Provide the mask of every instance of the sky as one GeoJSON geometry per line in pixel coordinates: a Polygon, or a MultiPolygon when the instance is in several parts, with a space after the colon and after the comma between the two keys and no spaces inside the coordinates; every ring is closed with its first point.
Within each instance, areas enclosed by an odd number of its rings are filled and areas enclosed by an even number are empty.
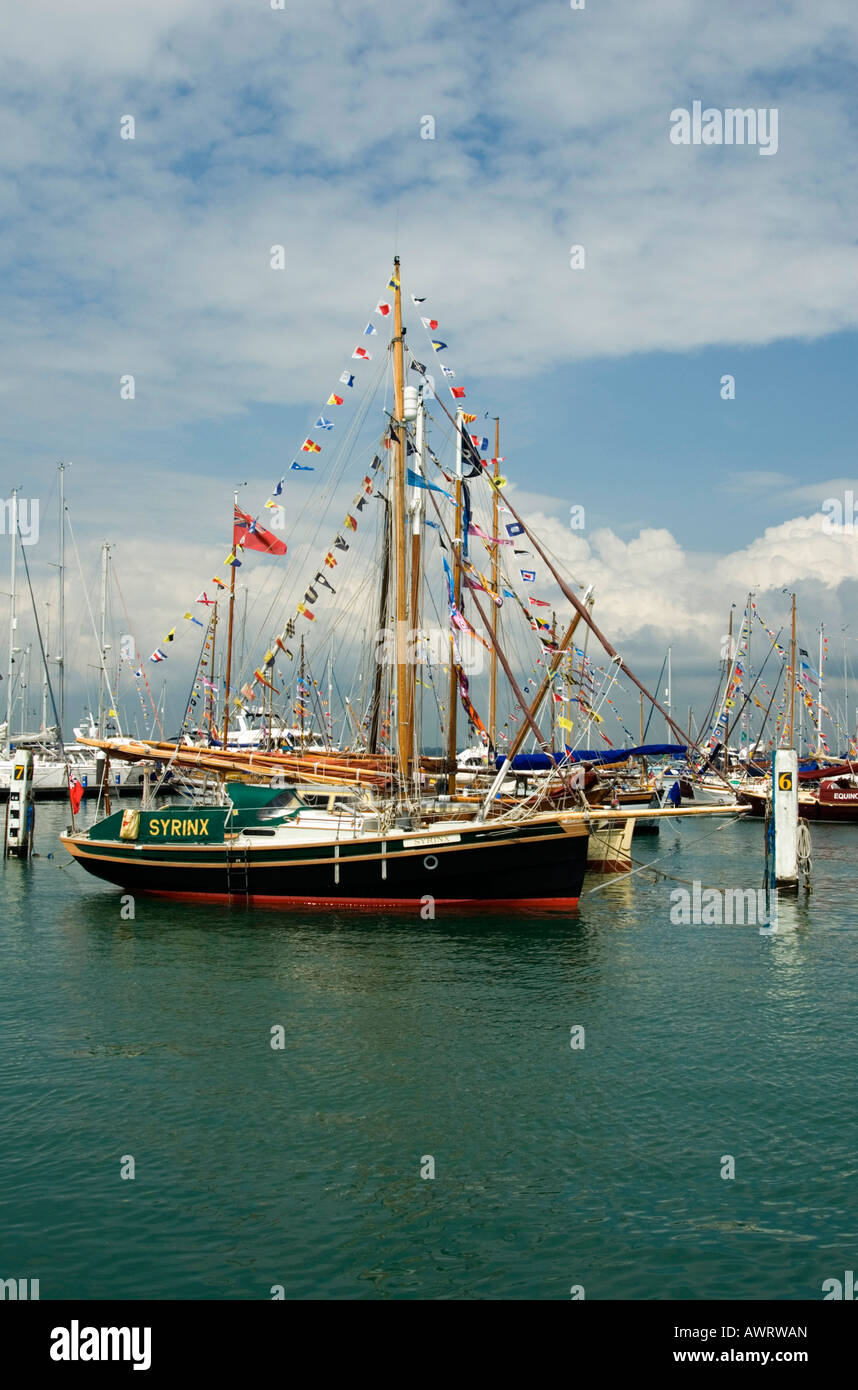
{"type": "MultiPolygon", "coordinates": [[[[806,647],[823,621],[858,671],[858,551],[853,530],[826,531],[823,504],[858,491],[855,373],[858,318],[856,83],[858,16],[848,0],[758,4],[751,0],[638,0],[477,4],[432,0],[417,7],[326,0],[150,0],[138,7],[107,0],[45,0],[7,11],[0,65],[0,430],[0,499],[15,486],[43,500],[44,536],[28,552],[39,602],[49,601],[55,557],[51,511],[57,459],[72,460],[67,489],[85,578],[69,573],[79,661],[70,678],[72,708],[93,697],[83,588],[96,600],[99,543],[108,538],[140,651],[151,652],[222,562],[234,485],[257,512],[312,426],[386,284],[395,251],[401,257],[410,341],[427,345],[408,294],[424,295],[474,412],[499,417],[509,492],[577,582],[594,584],[597,621],[651,687],[670,644],[677,707],[708,704],[729,609],[753,589],[770,625],[780,627],[795,588],[806,647]],[[672,111],[702,107],[777,110],[778,146],[672,143],[672,111]],[[135,399],[120,399],[120,377],[134,375],[135,399]],[[271,246],[283,245],[285,269],[271,270],[271,246]],[[584,529],[570,527],[570,507],[584,507],[584,529]],[[134,139],[120,138],[125,116],[134,117],[134,139]]],[[[320,465],[287,484],[287,609],[304,583],[319,497],[331,480],[320,465]]],[[[172,656],[170,700],[184,702],[191,646],[172,656]]],[[[7,589],[9,539],[0,536],[0,589],[7,589]]],[[[540,569],[538,592],[555,599],[540,569]]]]}

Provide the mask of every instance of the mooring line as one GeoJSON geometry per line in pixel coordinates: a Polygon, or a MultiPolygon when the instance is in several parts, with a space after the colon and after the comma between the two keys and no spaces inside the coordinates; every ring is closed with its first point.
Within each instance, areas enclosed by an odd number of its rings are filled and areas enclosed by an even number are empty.
{"type": "MultiPolygon", "coordinates": [[[[607,881],[583,893],[582,897],[592,895],[618,882],[644,871],[649,870],[662,859],[674,851],[668,851],[646,864],[639,865],[627,873],[616,875],[611,875],[607,881]]],[[[716,827],[713,831],[699,836],[691,842],[682,847],[690,849],[697,843],[715,833],[719,833],[731,825],[732,821],[727,821],[716,827]]],[[[658,877],[669,880],[693,885],[695,881],[686,879],[658,870],[653,870],[658,877]]],[[[712,886],[701,884],[701,888],[708,888],[712,886]]],[[[721,888],[714,890],[720,892],[727,891],[721,888]]]]}

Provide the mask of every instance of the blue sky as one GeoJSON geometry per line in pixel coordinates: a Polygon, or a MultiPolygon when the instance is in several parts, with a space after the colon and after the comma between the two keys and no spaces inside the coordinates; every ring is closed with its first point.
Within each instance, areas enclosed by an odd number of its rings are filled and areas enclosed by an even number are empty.
{"type": "MultiPolygon", "coordinates": [[[[260,0],[158,0],[130,9],[105,0],[49,1],[9,17],[0,74],[0,313],[1,494],[17,483],[49,489],[56,457],[73,458],[72,504],[91,575],[102,536],[112,538],[142,649],[174,622],[175,594],[198,588],[221,559],[221,523],[234,481],[245,479],[256,511],[314,420],[385,284],[394,248],[402,254],[405,290],[425,293],[474,410],[500,414],[510,485],[577,578],[596,582],[598,617],[642,676],[652,678],[669,641],[688,704],[704,700],[728,606],[754,584],[772,616],[794,584],[809,625],[855,623],[856,540],[821,533],[820,506],[855,481],[857,297],[855,79],[858,21],[847,0],[787,5],[673,0],[569,8],[558,1],[488,7],[431,0],[412,13],[378,1],[272,9],[260,0]],[[748,147],[674,147],[668,137],[671,109],[703,105],[778,108],[779,149],[769,158],[748,147]],[[587,530],[573,536],[565,522],[572,502],[586,506],[587,530]],[[134,403],[119,401],[119,376],[132,371],[138,384],[134,403]],[[286,271],[270,271],[269,247],[286,246],[286,271]],[[586,269],[570,269],[571,245],[586,247],[586,269]],[[135,116],[135,140],[119,140],[122,115],[135,116]],[[723,374],[736,377],[736,400],[720,399],[723,374]],[[424,115],[435,119],[435,140],[419,138],[424,115]]],[[[50,555],[33,555],[36,583],[48,584],[50,555]]]]}

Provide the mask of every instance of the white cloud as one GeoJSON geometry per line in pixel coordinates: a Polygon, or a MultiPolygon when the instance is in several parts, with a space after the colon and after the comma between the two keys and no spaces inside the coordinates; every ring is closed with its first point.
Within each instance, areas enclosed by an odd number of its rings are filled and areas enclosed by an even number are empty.
{"type": "Polygon", "coordinates": [[[828,334],[858,321],[858,269],[849,229],[857,208],[856,160],[844,95],[813,78],[816,59],[847,56],[857,46],[848,3],[820,0],[811,14],[749,6],[733,25],[705,3],[622,4],[581,14],[551,3],[468,18],[469,46],[461,44],[462,11],[445,0],[417,8],[399,28],[388,4],[316,4],[311,13],[205,0],[168,0],[117,10],[110,0],[83,0],[72,8],[58,1],[15,11],[4,36],[6,87],[0,209],[7,214],[2,389],[24,415],[90,416],[111,404],[121,372],[136,372],[147,404],[137,423],[161,424],[242,410],[248,403],[312,398],[382,288],[395,240],[402,249],[405,275],[458,330],[456,366],[526,379],[563,359],[828,334]],[[667,139],[669,111],[698,97],[714,103],[779,104],[782,147],[768,160],[749,149],[676,148],[667,139]],[[268,247],[286,244],[287,271],[269,270],[268,247]],[[587,247],[587,271],[569,270],[571,243],[587,247]],[[137,140],[119,140],[119,117],[136,114],[137,140]],[[419,119],[428,112],[437,120],[436,140],[419,139],[419,119]]]}

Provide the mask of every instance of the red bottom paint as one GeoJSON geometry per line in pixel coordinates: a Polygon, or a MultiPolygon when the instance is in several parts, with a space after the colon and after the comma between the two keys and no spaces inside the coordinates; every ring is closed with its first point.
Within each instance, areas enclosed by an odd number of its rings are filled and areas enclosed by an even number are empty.
{"type": "MultiPolygon", "coordinates": [[[[216,893],[192,893],[162,890],[143,890],[145,895],[192,902],[230,904],[265,907],[292,906],[307,910],[344,908],[361,911],[394,910],[413,911],[423,906],[423,898],[394,899],[390,898],[307,898],[299,896],[257,895],[244,896],[216,893]]],[[[473,911],[485,914],[494,909],[509,911],[573,911],[578,908],[579,898],[490,899],[486,900],[435,898],[435,907],[452,907],[459,911],[473,911]]]]}

